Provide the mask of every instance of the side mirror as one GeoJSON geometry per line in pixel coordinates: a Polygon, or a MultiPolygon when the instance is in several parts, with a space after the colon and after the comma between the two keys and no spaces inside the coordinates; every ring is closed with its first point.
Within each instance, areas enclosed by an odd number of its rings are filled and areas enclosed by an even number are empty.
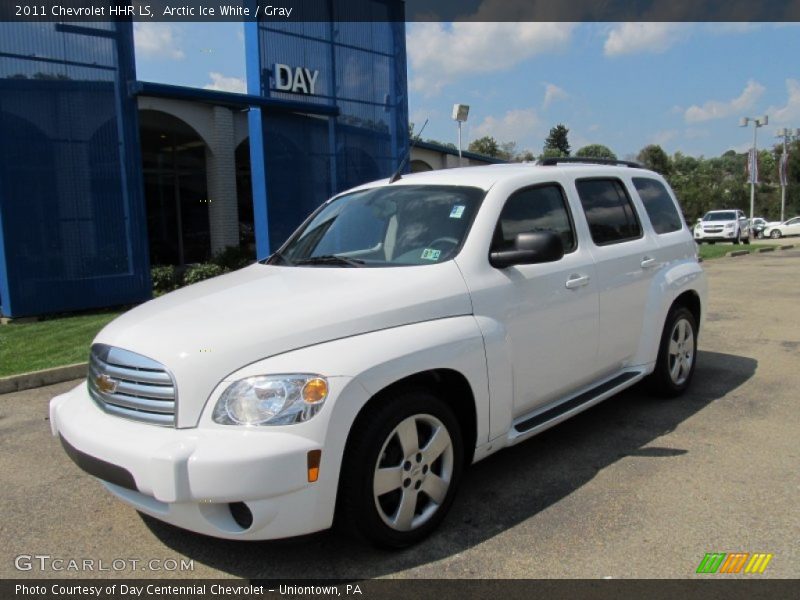
{"type": "Polygon", "coordinates": [[[522,233],[516,235],[514,249],[490,252],[489,261],[493,267],[501,269],[520,264],[533,264],[558,261],[563,257],[564,253],[563,243],[560,236],[551,231],[540,231],[542,232],[522,233]]]}

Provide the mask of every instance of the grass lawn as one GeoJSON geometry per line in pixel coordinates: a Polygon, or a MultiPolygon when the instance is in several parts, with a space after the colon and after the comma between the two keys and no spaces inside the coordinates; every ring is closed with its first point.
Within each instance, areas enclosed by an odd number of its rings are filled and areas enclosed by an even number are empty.
{"type": "Polygon", "coordinates": [[[56,318],[30,323],[12,323],[8,325],[0,325],[0,377],[87,361],[90,343],[101,328],[120,314],[119,312],[104,312],[93,314],[56,318]]]}
{"type": "Polygon", "coordinates": [[[718,243],[713,245],[707,244],[703,244],[698,247],[699,256],[705,260],[715,259],[727,255],[729,252],[741,250],[748,250],[751,252],[755,252],[760,248],[770,247],[770,244],[759,244],[753,243],[749,245],[740,244],[738,246],[731,243],[718,243]]]}

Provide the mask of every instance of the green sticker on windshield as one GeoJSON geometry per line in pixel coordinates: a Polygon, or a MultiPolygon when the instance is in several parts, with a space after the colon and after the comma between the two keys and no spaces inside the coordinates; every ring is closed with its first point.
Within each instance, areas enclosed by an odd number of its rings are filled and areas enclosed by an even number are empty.
{"type": "Polygon", "coordinates": [[[441,254],[441,250],[435,249],[431,249],[425,248],[422,253],[421,258],[425,260],[429,260],[434,261],[438,260],[441,254]]]}

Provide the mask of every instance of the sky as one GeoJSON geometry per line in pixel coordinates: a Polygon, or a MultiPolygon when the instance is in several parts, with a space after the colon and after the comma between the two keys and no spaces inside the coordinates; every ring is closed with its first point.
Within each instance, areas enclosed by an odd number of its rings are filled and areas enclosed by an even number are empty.
{"type": "MultiPolygon", "coordinates": [[[[451,117],[453,103],[470,104],[471,110],[464,128],[464,145],[486,134],[539,154],[550,127],[563,122],[569,129],[569,140],[573,151],[592,142],[609,146],[620,158],[633,157],[646,144],[659,143],[669,154],[679,151],[692,156],[717,156],[730,149],[743,152],[752,144],[753,128],[739,128],[739,117],[769,115],[769,125],[759,130],[759,147],[775,144],[778,127],[800,128],[800,28],[795,24],[697,23],[407,23],[409,118],[418,128],[429,119],[422,138],[457,143],[457,128],[451,117]]],[[[144,23],[135,25],[137,70],[139,79],[231,91],[245,92],[244,36],[242,23],[144,23]]]]}

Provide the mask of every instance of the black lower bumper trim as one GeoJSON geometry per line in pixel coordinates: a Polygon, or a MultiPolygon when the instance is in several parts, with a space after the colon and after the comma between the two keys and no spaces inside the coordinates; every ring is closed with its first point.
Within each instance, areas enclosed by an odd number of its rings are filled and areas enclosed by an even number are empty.
{"type": "Polygon", "coordinates": [[[138,491],[133,475],[127,470],[121,467],[105,461],[93,457],[75,448],[65,440],[63,436],[59,436],[62,445],[66,453],[73,461],[76,465],[89,474],[105,481],[133,491],[138,491]]]}

